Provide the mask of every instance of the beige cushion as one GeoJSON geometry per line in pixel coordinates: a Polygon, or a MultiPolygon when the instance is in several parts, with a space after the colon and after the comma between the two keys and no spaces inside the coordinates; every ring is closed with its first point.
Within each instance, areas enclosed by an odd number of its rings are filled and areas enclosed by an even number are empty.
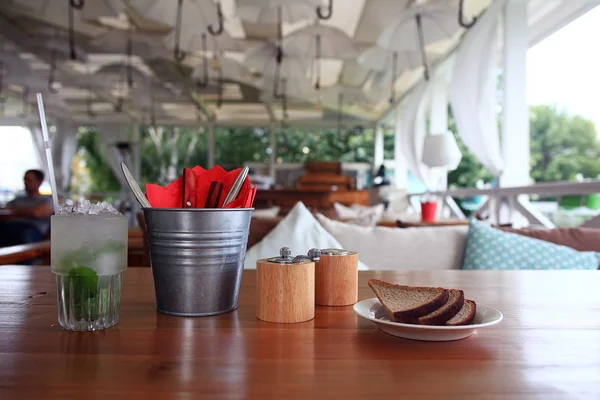
{"type": "Polygon", "coordinates": [[[357,213],[357,211],[340,203],[336,202],[333,204],[337,217],[343,219],[351,219],[356,217],[357,213]]]}
{"type": "MultiPolygon", "coordinates": [[[[247,251],[245,259],[245,269],[256,269],[256,261],[260,259],[279,256],[279,251],[281,247],[290,247],[293,255],[306,254],[310,248],[316,248],[322,249],[329,248],[344,248],[327,230],[322,227],[310,211],[305,206],[302,202],[298,202],[286,216],[260,241],[247,251]]],[[[370,269],[363,263],[359,261],[359,270],[365,270],[370,269]]]]}
{"type": "Polygon", "coordinates": [[[277,217],[281,207],[275,206],[274,207],[262,209],[256,209],[252,211],[252,216],[253,218],[257,217],[262,218],[273,218],[277,217]]]}
{"type": "Polygon", "coordinates": [[[416,212],[412,208],[405,212],[388,211],[387,209],[383,214],[381,220],[386,221],[395,221],[412,222],[416,223],[421,221],[421,214],[416,212]]]}
{"type": "Polygon", "coordinates": [[[385,208],[384,204],[379,204],[371,206],[367,206],[356,204],[352,204],[349,208],[339,203],[335,202],[334,207],[338,218],[350,220],[349,223],[365,226],[375,226],[379,220],[381,220],[385,208]]]}
{"type": "Polygon", "coordinates": [[[412,228],[364,227],[330,219],[319,213],[317,218],[321,225],[339,241],[344,248],[357,251],[361,261],[368,265],[370,270],[432,270],[461,269],[468,230],[468,226],[426,227],[412,228]]]}
{"type": "Polygon", "coordinates": [[[409,193],[407,189],[389,187],[386,191],[386,196],[389,201],[388,212],[403,213],[407,212],[411,207],[409,197],[409,193]]]}
{"type": "Polygon", "coordinates": [[[518,229],[507,227],[500,227],[501,230],[522,235],[527,236],[561,245],[567,246],[579,251],[589,251],[600,252],[600,229],[588,228],[566,228],[544,229],[526,228],[518,229]]]}

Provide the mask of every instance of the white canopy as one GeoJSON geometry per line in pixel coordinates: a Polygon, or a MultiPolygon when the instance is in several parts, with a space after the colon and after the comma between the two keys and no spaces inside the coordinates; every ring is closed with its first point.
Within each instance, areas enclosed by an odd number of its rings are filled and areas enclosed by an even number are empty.
{"type": "MultiPolygon", "coordinates": [[[[260,2],[240,0],[184,0],[179,34],[177,0],[105,0],[99,9],[85,9],[87,0],[82,10],[73,10],[73,37],[79,53],[84,51],[86,56],[73,61],[63,54],[57,56],[50,44],[63,39],[67,48],[69,37],[69,14],[66,0],[48,1],[7,0],[0,3],[0,60],[16,52],[31,68],[32,82],[47,81],[53,75],[55,95],[60,104],[48,106],[48,112],[60,117],[69,116],[75,123],[126,122],[145,123],[148,119],[148,104],[152,103],[159,123],[180,124],[196,124],[213,121],[219,124],[252,125],[267,124],[283,116],[281,99],[273,94],[273,78],[245,63],[246,50],[266,42],[278,43],[278,30],[271,17],[256,23],[244,18],[248,10],[260,2]],[[97,80],[95,74],[105,66],[119,64],[132,69],[131,76],[145,75],[152,90],[138,91],[140,85],[128,87],[127,73],[122,79],[97,80]],[[235,77],[229,72],[219,75],[219,65],[226,65],[230,61],[248,67],[249,72],[235,77]],[[216,5],[220,5],[223,17],[223,36],[213,36],[210,31],[217,31],[220,24],[216,5]],[[174,54],[178,34],[181,38],[182,61],[176,61],[174,54]],[[128,30],[132,30],[132,56],[128,56],[128,30]],[[203,81],[203,62],[207,63],[209,80],[203,81]],[[137,96],[155,96],[153,101],[131,98],[137,96]],[[244,6],[244,12],[236,13],[236,3],[244,6]],[[196,20],[191,13],[201,13],[196,20]],[[126,107],[118,107],[125,100],[126,107]]],[[[306,15],[306,4],[321,4],[321,10],[326,15],[328,0],[287,0],[284,18],[295,22],[282,24],[282,57],[303,57],[306,80],[295,82],[294,91],[305,95],[290,97],[286,102],[288,123],[322,124],[335,123],[339,105],[321,101],[321,95],[314,87],[318,77],[321,92],[338,85],[364,90],[369,101],[362,104],[343,104],[344,119],[364,123],[381,121],[423,75],[423,67],[401,69],[406,63],[399,63],[396,74],[387,74],[385,82],[394,78],[396,103],[389,104],[391,84],[375,84],[375,79],[381,80],[381,71],[371,69],[368,62],[362,64],[358,55],[377,45],[386,28],[408,16],[444,8],[456,12],[438,13],[443,18],[458,18],[459,0],[334,0],[330,19],[318,19],[317,13],[306,15]],[[357,51],[356,58],[330,58],[333,37],[328,40],[314,38],[329,46],[318,56],[314,46],[308,46],[300,56],[298,48],[286,50],[286,37],[315,24],[329,26],[349,37],[357,51]],[[299,13],[292,17],[294,3],[303,4],[299,13]]],[[[530,42],[535,43],[581,12],[593,1],[556,2],[529,0],[530,42]]],[[[426,55],[428,64],[433,67],[454,50],[466,31],[459,27],[446,38],[427,44],[426,55]]],[[[20,117],[24,109],[21,104],[24,84],[9,83],[15,71],[2,70],[3,95],[11,99],[5,106],[5,116],[20,117]]],[[[486,10],[493,0],[465,0],[464,15],[468,22],[486,10]]]]}

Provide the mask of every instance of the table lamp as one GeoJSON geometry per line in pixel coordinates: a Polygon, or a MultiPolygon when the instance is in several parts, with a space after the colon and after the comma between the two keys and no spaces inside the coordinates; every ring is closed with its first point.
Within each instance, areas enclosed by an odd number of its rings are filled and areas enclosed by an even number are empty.
{"type": "MultiPolygon", "coordinates": [[[[441,169],[446,173],[457,168],[461,160],[462,156],[457,144],[453,133],[449,131],[441,134],[432,134],[425,137],[424,143],[422,160],[424,164],[431,168],[441,169]]],[[[433,200],[427,199],[421,202],[422,221],[427,222],[433,222],[436,220],[437,208],[437,202],[433,200]]]]}
{"type": "Polygon", "coordinates": [[[429,135],[425,137],[423,151],[423,155],[422,159],[423,163],[432,168],[441,168],[450,171],[456,169],[461,161],[462,155],[452,132],[448,131],[446,133],[429,135]]]}

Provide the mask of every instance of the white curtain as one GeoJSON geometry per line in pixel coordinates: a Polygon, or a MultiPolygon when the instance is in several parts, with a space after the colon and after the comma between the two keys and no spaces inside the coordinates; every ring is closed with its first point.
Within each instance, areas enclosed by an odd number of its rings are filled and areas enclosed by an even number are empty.
{"type": "Polygon", "coordinates": [[[449,102],[448,97],[449,83],[451,78],[451,74],[454,63],[454,56],[451,55],[435,69],[429,83],[430,89],[429,130],[429,134],[444,134],[448,129],[448,106],[449,102]]]}
{"type": "Polygon", "coordinates": [[[431,133],[437,134],[445,132],[447,128],[447,101],[440,101],[440,97],[444,98],[448,83],[449,73],[453,60],[449,59],[438,67],[433,73],[429,82],[422,81],[416,85],[412,92],[400,106],[396,127],[397,143],[410,171],[430,190],[440,190],[440,185],[446,181],[442,179],[445,170],[428,168],[422,161],[424,141],[427,134],[427,116],[436,117],[434,123],[430,126],[431,133]]]}
{"type": "Polygon", "coordinates": [[[68,187],[71,174],[71,168],[72,160],[77,148],[77,142],[76,131],[72,122],[65,120],[59,120],[56,126],[56,131],[53,136],[51,144],[52,148],[52,154],[54,166],[56,183],[60,191],[65,191],[68,187]]]}
{"type": "Polygon", "coordinates": [[[426,82],[422,81],[416,85],[411,93],[400,106],[396,127],[396,134],[400,140],[396,142],[400,144],[401,150],[409,170],[430,190],[435,188],[437,180],[434,172],[421,162],[423,147],[423,142],[426,135],[426,119],[429,96],[428,90],[429,86],[426,82]]]}
{"type": "Polygon", "coordinates": [[[498,44],[498,30],[501,16],[506,0],[496,0],[483,14],[476,23],[466,34],[456,54],[454,69],[449,91],[449,97],[458,132],[464,143],[470,150],[490,172],[496,176],[500,176],[504,167],[504,162],[501,155],[496,110],[496,93],[497,77],[496,72],[498,44]]]}

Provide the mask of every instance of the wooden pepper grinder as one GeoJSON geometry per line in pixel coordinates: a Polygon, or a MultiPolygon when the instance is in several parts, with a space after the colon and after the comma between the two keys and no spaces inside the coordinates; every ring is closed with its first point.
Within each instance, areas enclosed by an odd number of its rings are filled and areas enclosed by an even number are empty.
{"type": "Polygon", "coordinates": [[[290,248],[284,247],[280,249],[280,256],[258,260],[257,265],[257,318],[266,322],[287,323],[295,323],[307,321],[314,318],[315,310],[315,261],[320,260],[320,249],[311,249],[307,255],[292,257],[290,248]]]}
{"type": "Polygon", "coordinates": [[[358,300],[358,253],[342,249],[322,249],[321,256],[315,267],[315,299],[317,305],[328,306],[345,306],[355,304],[358,300]]]}

